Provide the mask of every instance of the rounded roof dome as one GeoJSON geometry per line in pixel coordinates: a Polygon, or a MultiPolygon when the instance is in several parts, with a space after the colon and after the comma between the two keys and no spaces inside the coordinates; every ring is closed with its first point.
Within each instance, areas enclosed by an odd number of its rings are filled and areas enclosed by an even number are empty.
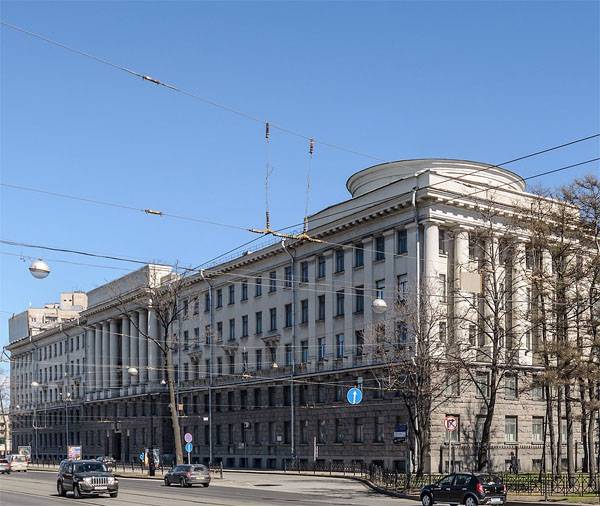
{"type": "Polygon", "coordinates": [[[520,176],[511,171],[485,163],[462,160],[442,159],[416,159],[388,162],[372,166],[355,173],[347,180],[346,187],[354,198],[400,180],[409,178],[421,172],[428,171],[453,179],[459,179],[475,184],[484,184],[488,186],[503,186],[516,191],[523,191],[525,187],[525,182],[520,176]]]}

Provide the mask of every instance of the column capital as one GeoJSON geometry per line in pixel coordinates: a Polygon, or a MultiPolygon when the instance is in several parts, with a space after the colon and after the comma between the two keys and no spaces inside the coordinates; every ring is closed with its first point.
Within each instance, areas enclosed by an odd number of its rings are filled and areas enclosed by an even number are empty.
{"type": "Polygon", "coordinates": [[[420,224],[424,225],[425,226],[437,226],[444,225],[446,222],[442,220],[433,218],[426,218],[422,220],[420,220],[420,224]]]}
{"type": "Polygon", "coordinates": [[[380,235],[384,235],[382,236],[387,237],[392,236],[396,234],[396,229],[388,229],[390,230],[386,230],[380,235]]]}

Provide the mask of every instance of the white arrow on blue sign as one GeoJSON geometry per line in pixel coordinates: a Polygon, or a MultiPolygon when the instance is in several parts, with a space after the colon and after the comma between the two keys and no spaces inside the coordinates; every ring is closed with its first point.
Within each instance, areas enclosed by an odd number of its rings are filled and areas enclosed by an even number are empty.
{"type": "Polygon", "coordinates": [[[139,455],[139,460],[143,462],[145,460],[145,456],[144,452],[141,452],[139,455]]]}
{"type": "Polygon", "coordinates": [[[347,393],[347,400],[351,405],[355,405],[359,404],[362,400],[362,391],[358,388],[354,387],[350,389],[349,389],[347,393]]]}
{"type": "Polygon", "coordinates": [[[187,453],[191,453],[193,449],[193,447],[192,443],[187,443],[185,446],[185,450],[187,453]]]}

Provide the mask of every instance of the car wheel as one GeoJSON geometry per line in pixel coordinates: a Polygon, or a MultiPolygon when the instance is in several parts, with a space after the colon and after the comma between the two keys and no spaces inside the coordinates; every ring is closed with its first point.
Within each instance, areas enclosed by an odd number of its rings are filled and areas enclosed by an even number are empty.
{"type": "Polygon", "coordinates": [[[166,476],[164,479],[164,485],[168,487],[171,485],[171,484],[168,478],[166,476]]]}
{"type": "Polygon", "coordinates": [[[205,488],[209,486],[209,483],[205,483],[204,482],[203,487],[205,487],[205,488]]]}
{"type": "Polygon", "coordinates": [[[63,486],[62,482],[58,482],[57,485],[57,491],[59,495],[59,496],[64,497],[66,496],[66,491],[63,486]]]}
{"type": "Polygon", "coordinates": [[[465,500],[465,506],[476,506],[478,505],[478,501],[471,495],[469,495],[465,500]]]}
{"type": "Polygon", "coordinates": [[[80,499],[82,496],[78,485],[74,483],[73,488],[73,495],[75,499],[80,499]]]}
{"type": "Polygon", "coordinates": [[[181,486],[182,488],[186,486],[186,482],[185,478],[181,477],[179,481],[180,488],[181,486]]]}
{"type": "Polygon", "coordinates": [[[428,494],[424,494],[421,499],[422,505],[423,506],[431,506],[433,503],[431,496],[428,494]]]}
{"type": "Polygon", "coordinates": [[[113,492],[115,493],[111,493],[108,495],[112,498],[117,498],[118,496],[118,492],[113,492]]]}

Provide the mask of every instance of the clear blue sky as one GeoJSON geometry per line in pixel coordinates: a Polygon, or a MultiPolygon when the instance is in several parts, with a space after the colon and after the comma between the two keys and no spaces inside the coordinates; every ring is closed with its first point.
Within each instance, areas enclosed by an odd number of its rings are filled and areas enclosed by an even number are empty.
{"type": "MultiPolygon", "coordinates": [[[[2,2],[2,19],[242,110],[325,140],[391,160],[424,157],[464,158],[495,163],[599,131],[599,2],[453,2],[323,3],[83,2],[2,2]]],[[[136,79],[89,60],[4,28],[1,37],[1,155],[2,181],[247,226],[262,226],[265,153],[261,126],[136,79]]],[[[7,189],[1,189],[1,238],[186,264],[198,264],[252,237],[249,233],[155,217],[7,189]]],[[[0,345],[7,341],[7,314],[57,299],[60,290],[90,289],[126,271],[52,263],[53,273],[44,281],[35,281],[18,257],[1,255],[0,345]]],[[[302,221],[307,148],[304,141],[273,131],[272,217],[276,227],[302,221]]],[[[372,164],[372,160],[317,145],[313,169],[312,211],[348,197],[343,183],[353,172],[372,164]]],[[[589,143],[510,166],[524,176],[597,156],[599,143],[589,143]]],[[[592,169],[581,169],[543,180],[552,187],[592,169]]],[[[116,263],[90,260],[49,252],[44,257],[124,267],[116,263]]],[[[33,256],[37,251],[0,246],[0,251],[33,256]]]]}

